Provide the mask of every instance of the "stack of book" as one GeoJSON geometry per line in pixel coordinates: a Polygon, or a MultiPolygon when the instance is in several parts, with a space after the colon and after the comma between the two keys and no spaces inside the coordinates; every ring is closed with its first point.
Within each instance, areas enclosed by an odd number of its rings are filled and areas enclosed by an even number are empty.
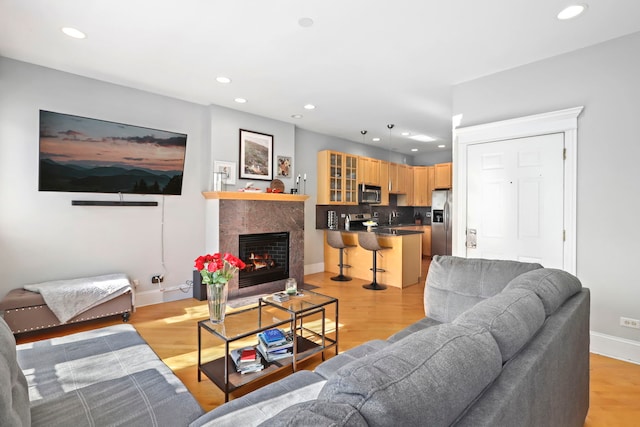
{"type": "Polygon", "coordinates": [[[260,353],[267,361],[271,362],[292,356],[293,351],[293,334],[289,333],[285,334],[281,329],[270,329],[258,334],[259,343],[257,347],[260,353]]]}
{"type": "Polygon", "coordinates": [[[247,347],[239,349],[235,349],[231,351],[231,356],[238,372],[244,374],[252,372],[257,372],[263,369],[262,359],[260,354],[255,347],[247,347]]]}

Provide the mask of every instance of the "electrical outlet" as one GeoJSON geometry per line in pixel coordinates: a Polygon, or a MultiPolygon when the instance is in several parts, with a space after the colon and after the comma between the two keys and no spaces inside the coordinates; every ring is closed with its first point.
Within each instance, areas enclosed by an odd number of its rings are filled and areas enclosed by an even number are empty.
{"type": "Polygon", "coordinates": [[[162,283],[164,279],[162,275],[154,275],[153,277],[152,275],[151,282],[154,284],[162,283]]]}
{"type": "Polygon", "coordinates": [[[624,317],[620,317],[620,325],[624,327],[634,328],[636,329],[640,329],[640,320],[636,319],[628,318],[624,317]]]}
{"type": "Polygon", "coordinates": [[[136,288],[139,286],[139,280],[137,279],[133,279],[132,281],[135,289],[136,288]]]}

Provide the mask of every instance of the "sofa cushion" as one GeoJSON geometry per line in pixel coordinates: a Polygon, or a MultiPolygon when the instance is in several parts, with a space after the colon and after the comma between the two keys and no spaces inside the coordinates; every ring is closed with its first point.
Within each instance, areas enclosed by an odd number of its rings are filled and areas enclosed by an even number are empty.
{"type": "Polygon", "coordinates": [[[318,400],[351,405],[357,409],[370,426],[400,425],[405,426],[434,425],[449,425],[481,392],[485,387],[499,375],[501,368],[501,354],[495,341],[488,331],[477,328],[473,330],[452,324],[445,324],[419,331],[375,353],[349,363],[339,370],[328,381],[318,396],[318,400]]]}
{"type": "Polygon", "coordinates": [[[26,378],[17,362],[16,355],[16,344],[15,339],[10,329],[4,320],[0,316],[0,424],[7,427],[20,426],[27,426],[31,425],[30,407],[28,390],[26,378]]]}
{"type": "Polygon", "coordinates": [[[343,427],[368,427],[367,423],[358,411],[350,405],[316,400],[302,403],[294,405],[284,410],[272,418],[259,425],[262,427],[301,426],[317,427],[320,426],[343,427]]]}
{"type": "Polygon", "coordinates": [[[504,291],[479,303],[456,318],[453,323],[461,326],[474,327],[482,327],[489,331],[496,341],[502,354],[502,361],[506,362],[522,348],[539,329],[544,322],[545,318],[544,308],[541,301],[536,294],[529,290],[523,289],[513,289],[504,291]]]}
{"type": "Polygon", "coordinates": [[[464,258],[449,256],[434,256],[429,269],[425,286],[424,299],[425,312],[426,316],[442,322],[451,322],[460,314],[481,301],[502,291],[509,282],[516,277],[526,272],[542,268],[541,264],[533,263],[525,263],[514,261],[464,258]]]}
{"type": "Polygon", "coordinates": [[[546,315],[548,316],[555,312],[567,299],[577,293],[583,288],[578,278],[565,271],[557,269],[545,268],[540,270],[530,271],[515,278],[507,285],[505,289],[517,289],[522,288],[532,290],[542,301],[546,315]]]}
{"type": "Polygon", "coordinates": [[[181,381],[158,357],[131,325],[121,324],[46,340],[17,345],[17,359],[27,379],[31,404],[32,426],[68,426],[101,425],[120,426],[145,425],[166,426],[187,425],[204,413],[202,409],[181,381]]]}
{"type": "Polygon", "coordinates": [[[389,343],[382,340],[373,340],[364,343],[325,361],[316,367],[314,371],[318,374],[327,379],[333,376],[336,371],[346,364],[352,361],[376,352],[383,348],[387,347],[389,343]]]}
{"type": "Polygon", "coordinates": [[[442,322],[436,320],[429,317],[424,318],[419,320],[397,332],[388,338],[387,341],[391,343],[396,342],[415,332],[434,326],[441,324],[442,322]]]}
{"type": "Polygon", "coordinates": [[[190,424],[189,427],[217,427],[256,426],[294,403],[307,401],[315,399],[325,382],[324,378],[310,371],[302,370],[280,380],[231,401],[205,414],[190,424]]]}

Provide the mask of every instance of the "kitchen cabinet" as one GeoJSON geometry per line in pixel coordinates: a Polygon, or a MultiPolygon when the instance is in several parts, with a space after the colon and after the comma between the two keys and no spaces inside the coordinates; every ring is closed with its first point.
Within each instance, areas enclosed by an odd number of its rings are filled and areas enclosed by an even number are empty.
{"type": "Polygon", "coordinates": [[[431,257],[431,225],[416,225],[414,226],[409,226],[393,227],[396,228],[406,230],[414,230],[422,232],[421,236],[421,251],[423,257],[431,257]]]}
{"type": "Polygon", "coordinates": [[[448,189],[452,188],[452,163],[443,163],[434,165],[435,171],[435,182],[434,189],[448,189]]]}
{"type": "Polygon", "coordinates": [[[431,206],[432,202],[432,193],[435,188],[435,167],[433,166],[427,166],[427,179],[426,206],[431,206]]]}
{"type": "Polygon", "coordinates": [[[336,204],[355,205],[358,203],[357,199],[358,165],[358,156],[327,150],[318,152],[317,158],[317,170],[318,174],[317,201],[318,204],[336,204]]]}
{"type": "Polygon", "coordinates": [[[431,205],[427,203],[428,199],[428,189],[429,185],[428,178],[428,166],[414,166],[413,169],[414,189],[413,206],[427,206],[431,205]]]}
{"type": "Polygon", "coordinates": [[[381,186],[380,173],[380,160],[366,157],[358,157],[358,183],[379,186],[381,186]]]}
{"type": "Polygon", "coordinates": [[[381,195],[381,201],[380,206],[389,206],[389,162],[384,161],[380,161],[380,173],[381,195]]]}
{"type": "Polygon", "coordinates": [[[401,164],[398,165],[399,173],[399,191],[397,199],[397,206],[414,206],[414,184],[413,167],[406,165],[401,164]]]}
{"type": "Polygon", "coordinates": [[[388,167],[389,179],[388,189],[391,194],[397,194],[398,188],[398,164],[390,162],[388,167]]]}

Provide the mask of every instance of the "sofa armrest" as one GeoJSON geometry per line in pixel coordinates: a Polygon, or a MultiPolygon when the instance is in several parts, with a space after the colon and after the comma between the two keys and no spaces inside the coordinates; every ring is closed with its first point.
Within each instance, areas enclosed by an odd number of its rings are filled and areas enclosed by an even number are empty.
{"type": "Polygon", "coordinates": [[[428,317],[426,317],[412,324],[389,337],[387,340],[390,344],[398,341],[407,336],[413,333],[430,327],[435,326],[442,324],[442,322],[436,320],[428,317]]]}

